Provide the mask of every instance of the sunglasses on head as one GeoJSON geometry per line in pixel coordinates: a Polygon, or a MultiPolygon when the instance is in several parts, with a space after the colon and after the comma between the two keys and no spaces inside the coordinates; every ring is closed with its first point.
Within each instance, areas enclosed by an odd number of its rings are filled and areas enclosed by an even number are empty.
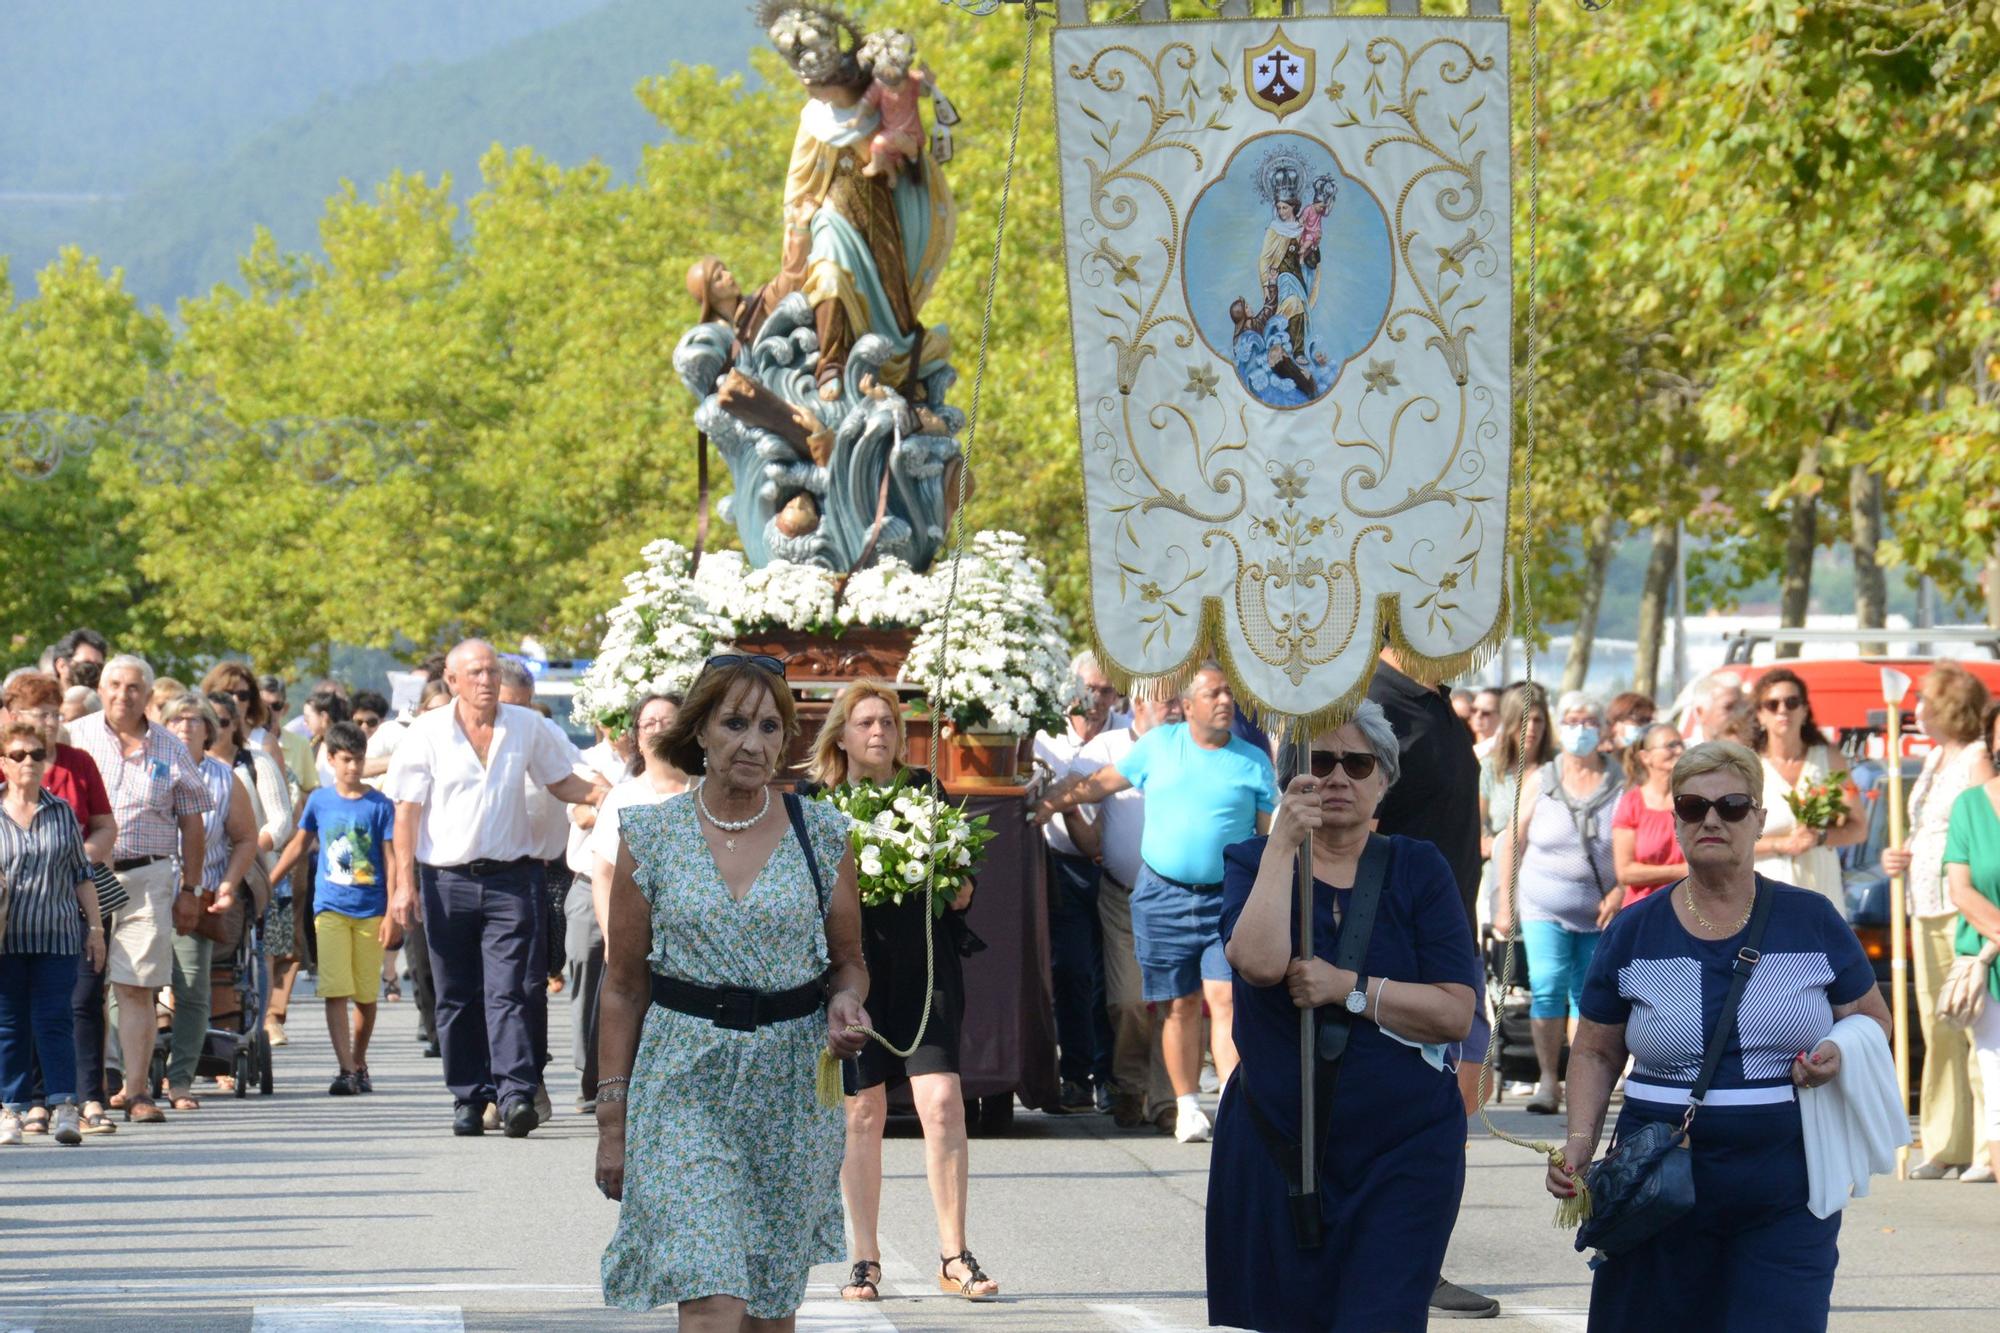
{"type": "Polygon", "coordinates": [[[1310,756],[1310,769],[1312,776],[1318,779],[1330,778],[1336,767],[1343,769],[1349,778],[1356,781],[1365,780],[1375,771],[1378,761],[1374,754],[1367,752],[1354,752],[1344,753],[1327,750],[1313,750],[1310,756]]]}
{"type": "Polygon", "coordinates": [[[742,654],[731,653],[712,656],[704,662],[704,671],[711,669],[727,669],[749,665],[781,677],[785,675],[786,663],[781,659],[767,654],[742,654]]]}
{"type": "Polygon", "coordinates": [[[46,761],[48,757],[48,751],[42,747],[19,751],[8,751],[5,756],[10,760],[17,763],[41,763],[46,761]]]}
{"type": "Polygon", "coordinates": [[[1781,711],[1788,712],[1797,711],[1807,706],[1804,697],[1794,695],[1792,696],[1774,696],[1762,700],[1759,705],[1762,711],[1775,713],[1781,711]]]}
{"type": "Polygon", "coordinates": [[[1676,816],[1685,823],[1701,824],[1712,808],[1725,823],[1740,823],[1757,805],[1748,794],[1730,793],[1714,800],[1694,795],[1681,795],[1674,798],[1673,805],[1676,816]]]}

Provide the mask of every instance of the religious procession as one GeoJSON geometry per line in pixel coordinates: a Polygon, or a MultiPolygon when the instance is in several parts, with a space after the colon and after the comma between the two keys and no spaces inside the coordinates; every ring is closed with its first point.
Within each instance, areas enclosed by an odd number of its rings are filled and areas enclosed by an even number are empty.
{"type": "Polygon", "coordinates": [[[0,142],[0,480],[12,536],[0,641],[0,1329],[327,1329],[1082,1330],[1398,1333],[1471,1318],[1555,1331],[1990,1329],[1999,1318],[2000,1135],[2000,208],[2000,38],[1992,3],[1647,6],[1622,0],[812,0],[156,6],[98,0],[12,23],[25,57],[0,142]],[[214,77],[163,102],[156,90],[195,60],[214,77]]]}

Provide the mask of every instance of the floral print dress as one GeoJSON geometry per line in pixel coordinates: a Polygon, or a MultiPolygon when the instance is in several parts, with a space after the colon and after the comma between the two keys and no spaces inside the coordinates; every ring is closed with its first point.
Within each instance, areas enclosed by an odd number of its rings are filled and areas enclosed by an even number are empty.
{"type": "MultiPolygon", "coordinates": [[[[820,1106],[815,1095],[816,1059],[826,1040],[823,1013],[739,1033],[704,1020],[653,1004],[646,1012],[629,1090],[624,1194],[618,1225],[601,1263],[605,1304],[634,1311],[715,1295],[741,1297],[754,1318],[782,1318],[802,1304],[810,1267],[844,1258],[844,1229],[838,1181],[845,1136],[843,1112],[820,1106]]],[[[789,827],[741,903],[732,900],[698,823],[693,795],[683,793],[657,805],[621,810],[620,831],[634,858],[637,884],[651,906],[651,971],[706,985],[782,991],[815,980],[828,965],[820,905],[801,847],[789,827]]],[[[807,801],[804,818],[828,891],[848,844],[848,818],[826,804],[807,801]]],[[[776,798],[772,818],[786,818],[776,798]]]]}

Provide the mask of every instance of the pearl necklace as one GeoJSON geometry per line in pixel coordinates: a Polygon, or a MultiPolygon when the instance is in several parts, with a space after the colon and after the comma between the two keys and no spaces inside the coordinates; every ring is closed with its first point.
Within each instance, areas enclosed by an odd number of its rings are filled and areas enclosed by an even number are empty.
{"type": "Polygon", "coordinates": [[[1750,908],[1746,907],[1743,915],[1735,925],[1726,931],[1710,922],[1704,917],[1695,904],[1690,885],[1684,885],[1684,900],[1688,909],[1699,925],[1712,932],[1716,932],[1726,937],[1740,931],[1748,921],[1754,902],[1754,894],[1750,908]]]}
{"type": "MultiPolygon", "coordinates": [[[[757,813],[746,819],[738,821],[726,821],[716,816],[706,804],[704,792],[706,779],[696,785],[695,794],[698,807],[702,815],[715,827],[726,834],[740,833],[759,823],[769,811],[771,804],[771,794],[768,785],[763,790],[763,802],[757,813]]],[[[725,850],[733,852],[737,847],[737,838],[725,836],[724,841],[725,850]]]]}

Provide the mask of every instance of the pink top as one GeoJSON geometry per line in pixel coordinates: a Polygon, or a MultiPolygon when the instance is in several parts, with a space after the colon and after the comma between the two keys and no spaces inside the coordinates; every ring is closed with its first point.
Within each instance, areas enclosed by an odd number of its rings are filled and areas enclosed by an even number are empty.
{"type": "Polygon", "coordinates": [[[922,85],[914,73],[905,78],[900,88],[890,88],[878,79],[871,82],[862,99],[876,109],[881,118],[880,133],[893,136],[909,136],[921,142],[922,128],[918,104],[922,85]]]}
{"type": "MultiPolygon", "coordinates": [[[[1674,831],[1674,817],[1671,809],[1655,810],[1646,806],[1642,788],[1631,787],[1621,796],[1612,819],[1612,829],[1631,829],[1636,831],[1634,860],[1644,865],[1665,865],[1677,863],[1683,859],[1674,831]]],[[[1625,897],[1627,905],[1654,892],[1664,885],[1638,886],[1627,885],[1625,897]]]]}

